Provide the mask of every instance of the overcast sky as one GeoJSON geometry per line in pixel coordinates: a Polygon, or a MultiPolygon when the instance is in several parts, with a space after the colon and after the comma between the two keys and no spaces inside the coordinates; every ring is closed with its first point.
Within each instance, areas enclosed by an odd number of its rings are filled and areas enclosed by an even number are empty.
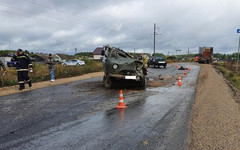
{"type": "Polygon", "coordinates": [[[26,49],[32,52],[57,53],[63,53],[74,54],[74,48],[77,48],[77,52],[93,51],[97,47],[109,44],[114,47],[118,47],[129,52],[137,51],[135,52],[146,52],[153,53],[153,28],[155,22],[157,26],[156,47],[156,53],[172,54],[176,54],[176,50],[182,50],[181,53],[185,55],[189,46],[190,53],[198,53],[198,46],[210,46],[214,47],[214,52],[227,53],[237,52],[239,35],[236,31],[240,26],[240,0],[0,0],[0,49],[15,49],[19,48],[26,49]]]}

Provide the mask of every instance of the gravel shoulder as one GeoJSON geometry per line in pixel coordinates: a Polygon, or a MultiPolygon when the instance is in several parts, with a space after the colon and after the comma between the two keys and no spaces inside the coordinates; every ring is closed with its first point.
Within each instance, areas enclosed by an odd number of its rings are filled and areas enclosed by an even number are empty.
{"type": "Polygon", "coordinates": [[[192,127],[191,138],[190,149],[195,150],[202,149],[200,150],[224,149],[235,150],[240,149],[240,109],[239,105],[234,98],[231,90],[221,75],[219,75],[211,65],[202,64],[200,74],[198,80],[196,95],[192,110],[192,127]]]}
{"type": "Polygon", "coordinates": [[[8,95],[12,94],[17,93],[28,91],[42,88],[52,86],[68,83],[76,81],[81,80],[92,78],[103,76],[105,74],[102,72],[98,72],[94,73],[91,73],[80,76],[73,77],[69,78],[56,79],[56,81],[55,82],[45,81],[41,82],[33,83],[33,85],[30,89],[27,85],[26,83],[25,88],[27,89],[20,91],[18,89],[18,85],[6,87],[0,88],[0,96],[8,95]]]}

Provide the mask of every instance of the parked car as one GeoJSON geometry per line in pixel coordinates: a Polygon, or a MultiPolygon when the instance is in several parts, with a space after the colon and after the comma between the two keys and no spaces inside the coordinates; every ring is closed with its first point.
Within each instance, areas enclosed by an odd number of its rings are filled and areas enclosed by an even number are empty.
{"type": "Polygon", "coordinates": [[[10,67],[16,67],[16,61],[7,61],[7,66],[10,67]]]}
{"type": "Polygon", "coordinates": [[[85,62],[77,59],[71,59],[73,60],[69,60],[67,61],[62,63],[63,66],[80,66],[85,65],[85,62]]]}
{"type": "Polygon", "coordinates": [[[157,67],[163,66],[165,69],[167,65],[166,59],[163,57],[152,56],[148,61],[148,67],[152,66],[154,67],[158,66],[157,67]]]}

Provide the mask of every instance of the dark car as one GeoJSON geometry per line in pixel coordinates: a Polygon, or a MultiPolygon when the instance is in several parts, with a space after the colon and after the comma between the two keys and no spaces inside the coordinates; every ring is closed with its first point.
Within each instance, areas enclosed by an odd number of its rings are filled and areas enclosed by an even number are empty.
{"type": "Polygon", "coordinates": [[[163,66],[165,69],[167,65],[166,59],[164,57],[152,56],[148,61],[148,67],[153,66],[154,67],[158,67],[163,66]]]}
{"type": "Polygon", "coordinates": [[[7,61],[7,66],[10,67],[16,67],[16,61],[7,61]]]}

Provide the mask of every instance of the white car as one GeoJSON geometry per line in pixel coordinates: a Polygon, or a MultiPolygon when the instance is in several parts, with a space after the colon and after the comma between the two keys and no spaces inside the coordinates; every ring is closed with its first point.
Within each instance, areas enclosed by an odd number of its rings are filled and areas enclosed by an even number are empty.
{"type": "Polygon", "coordinates": [[[71,59],[73,60],[69,60],[61,64],[64,66],[80,66],[85,65],[85,62],[77,59],[71,59]]]}

